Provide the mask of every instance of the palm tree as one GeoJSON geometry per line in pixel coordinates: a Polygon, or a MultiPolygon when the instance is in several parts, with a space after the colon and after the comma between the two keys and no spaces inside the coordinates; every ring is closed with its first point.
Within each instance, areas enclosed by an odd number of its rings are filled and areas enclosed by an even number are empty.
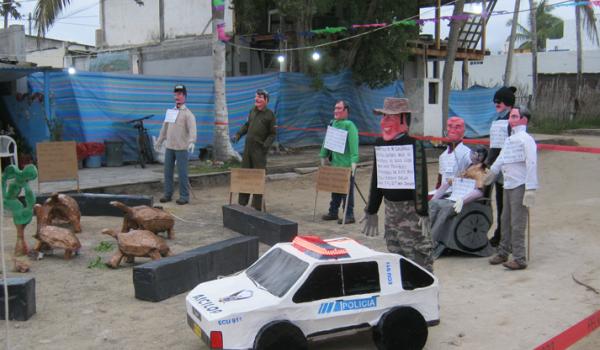
{"type": "Polygon", "coordinates": [[[581,101],[580,97],[581,95],[583,82],[582,75],[582,33],[581,34],[582,26],[586,28],[588,38],[600,46],[600,42],[596,25],[596,19],[593,8],[589,6],[575,6],[576,41],[577,47],[577,67],[576,90],[576,95],[575,106],[581,101]],[[583,23],[582,20],[582,11],[583,13],[583,23]]]}
{"type": "Polygon", "coordinates": [[[214,159],[218,161],[226,161],[234,158],[241,161],[240,155],[233,149],[230,141],[228,119],[228,111],[226,101],[225,72],[226,74],[225,64],[226,60],[225,45],[220,39],[218,33],[217,26],[224,25],[224,9],[219,9],[215,6],[211,6],[212,10],[212,26],[213,30],[212,51],[213,67],[214,89],[214,109],[215,113],[214,140],[214,159]]]}
{"type": "MultiPolygon", "coordinates": [[[[515,41],[521,43],[518,49],[532,49],[533,35],[534,29],[537,33],[537,44],[536,48],[543,51],[546,47],[546,39],[558,39],[563,37],[564,28],[564,24],[563,20],[551,14],[552,7],[548,6],[547,0],[543,0],[536,4],[535,0],[530,0],[529,3],[531,9],[535,9],[535,11],[530,11],[529,28],[517,23],[515,38],[515,41]],[[535,21],[535,25],[532,24],[534,19],[535,21]]],[[[512,26],[513,20],[509,20],[506,25],[508,26],[512,26]]]]}
{"type": "MultiPolygon", "coordinates": [[[[459,33],[465,20],[452,19],[450,26],[446,60],[444,65],[442,85],[442,105],[443,125],[445,125],[448,118],[449,110],[449,97],[456,54],[458,47],[458,39],[459,33]]],[[[457,0],[454,5],[453,16],[458,16],[463,14],[465,0],[457,0]]]]}
{"type": "Polygon", "coordinates": [[[2,4],[0,8],[0,16],[4,16],[4,29],[8,29],[8,22],[9,16],[15,19],[21,19],[22,15],[18,12],[17,8],[21,6],[21,4],[16,2],[13,0],[3,0],[2,4]]]}
{"type": "Polygon", "coordinates": [[[510,86],[510,80],[512,72],[512,61],[513,55],[514,45],[516,38],[516,29],[518,22],[518,16],[520,5],[520,0],[515,0],[515,4],[511,28],[511,33],[509,39],[509,46],[507,54],[507,59],[505,68],[504,81],[504,86],[510,86]]]}

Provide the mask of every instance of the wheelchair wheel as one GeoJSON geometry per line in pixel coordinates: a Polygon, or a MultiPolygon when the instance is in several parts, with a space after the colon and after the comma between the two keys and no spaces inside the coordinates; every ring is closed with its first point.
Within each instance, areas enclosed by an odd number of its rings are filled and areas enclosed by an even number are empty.
{"type": "Polygon", "coordinates": [[[487,234],[491,226],[491,222],[484,212],[477,210],[475,210],[465,215],[460,219],[455,228],[454,236],[457,246],[461,249],[468,252],[476,252],[486,247],[488,243],[487,234]]]}

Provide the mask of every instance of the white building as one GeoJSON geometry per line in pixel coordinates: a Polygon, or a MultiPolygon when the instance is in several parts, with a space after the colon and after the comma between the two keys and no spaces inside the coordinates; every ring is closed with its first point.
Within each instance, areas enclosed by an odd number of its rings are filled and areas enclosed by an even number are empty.
{"type": "MultiPolygon", "coordinates": [[[[100,28],[96,33],[97,54],[87,56],[77,55],[70,57],[69,65],[81,70],[101,71],[164,76],[172,76],[207,77],[212,76],[212,16],[211,1],[187,0],[146,0],[142,1],[128,0],[100,0],[100,28]]],[[[232,10],[226,5],[225,12],[225,31],[232,31],[232,10]]]]}

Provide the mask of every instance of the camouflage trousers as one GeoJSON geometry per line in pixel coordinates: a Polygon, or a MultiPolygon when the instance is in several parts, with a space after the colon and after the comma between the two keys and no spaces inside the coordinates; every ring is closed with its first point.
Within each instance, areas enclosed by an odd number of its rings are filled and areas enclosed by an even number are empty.
{"type": "Polygon", "coordinates": [[[385,238],[388,250],[390,252],[402,255],[418,264],[433,273],[432,239],[427,229],[427,223],[419,223],[419,216],[416,212],[413,201],[409,201],[395,202],[384,199],[385,207],[385,238]]]}

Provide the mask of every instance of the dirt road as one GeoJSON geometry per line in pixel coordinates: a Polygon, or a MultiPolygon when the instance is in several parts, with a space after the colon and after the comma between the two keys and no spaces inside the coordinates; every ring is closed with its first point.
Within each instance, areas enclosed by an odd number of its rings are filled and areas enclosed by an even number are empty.
{"type": "MultiPolygon", "coordinates": [[[[555,152],[539,152],[540,189],[536,206],[531,213],[531,260],[528,269],[514,272],[488,264],[486,259],[461,256],[444,256],[435,262],[435,273],[440,279],[441,324],[431,329],[426,349],[532,349],[600,308],[600,296],[573,281],[573,277],[600,291],[600,187],[597,180],[600,169],[599,155],[555,152]]],[[[49,256],[40,261],[32,261],[32,272],[27,275],[36,278],[37,314],[27,322],[12,322],[10,330],[11,349],[170,349],[206,349],[187,326],[183,294],[156,304],[134,299],[131,265],[124,264],[120,269],[88,268],[88,264],[99,256],[105,262],[113,252],[95,252],[101,241],[115,242],[111,237],[99,234],[102,228],[119,228],[121,219],[108,217],[83,217],[83,233],[79,236],[83,246],[81,255],[70,261],[63,260],[61,255],[49,256]]],[[[313,174],[292,179],[268,182],[267,204],[271,213],[299,222],[300,232],[332,237],[344,235],[354,238],[375,249],[386,250],[382,237],[368,238],[361,235],[359,224],[342,226],[332,222],[312,221],[314,195],[313,174]]],[[[197,198],[191,205],[181,207],[171,204],[166,207],[183,220],[176,223],[176,239],[169,243],[175,253],[238,235],[222,228],[221,207],[228,199],[227,187],[215,187],[195,191],[197,198]]],[[[373,349],[369,333],[364,332],[340,338],[328,339],[313,343],[313,349],[373,349]]],[[[7,239],[6,253],[11,253],[16,238],[11,219],[5,216],[4,228],[7,239]]],[[[575,348],[581,349],[600,349],[599,330],[575,348]]],[[[370,168],[360,168],[357,177],[362,192],[368,191],[370,168]]],[[[600,138],[577,137],[581,145],[600,147],[600,138]]],[[[327,209],[328,195],[319,195],[318,215],[327,209]]],[[[29,243],[33,244],[34,221],[26,230],[29,243]]],[[[356,204],[358,218],[364,206],[357,195],[356,204]]],[[[438,165],[430,164],[431,185],[438,165]]],[[[0,338],[4,337],[4,323],[0,323],[0,338]]],[[[269,248],[261,244],[261,253],[269,248]]],[[[141,264],[148,259],[138,259],[141,264]]]]}

